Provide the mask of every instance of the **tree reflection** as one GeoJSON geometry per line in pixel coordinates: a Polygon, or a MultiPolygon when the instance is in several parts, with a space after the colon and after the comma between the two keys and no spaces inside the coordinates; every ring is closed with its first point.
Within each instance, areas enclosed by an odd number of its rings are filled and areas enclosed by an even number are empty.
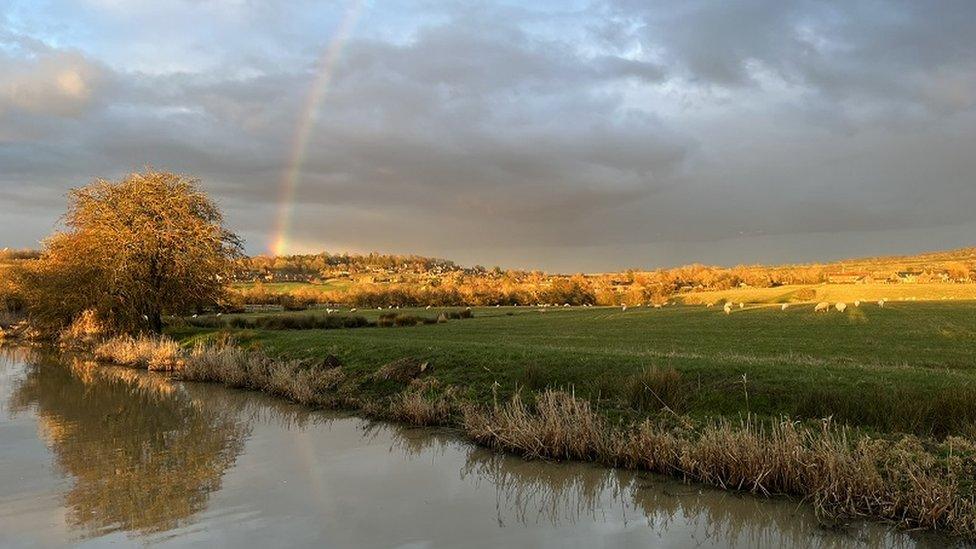
{"type": "Polygon", "coordinates": [[[31,362],[9,401],[13,411],[35,408],[41,435],[53,451],[58,468],[75,482],[65,496],[69,524],[93,536],[117,530],[151,533],[175,528],[206,507],[209,494],[220,487],[222,475],[235,461],[249,432],[249,423],[240,419],[235,410],[209,404],[191,397],[182,386],[142,372],[98,366],[76,360],[64,366],[53,359],[39,357],[31,362]]]}

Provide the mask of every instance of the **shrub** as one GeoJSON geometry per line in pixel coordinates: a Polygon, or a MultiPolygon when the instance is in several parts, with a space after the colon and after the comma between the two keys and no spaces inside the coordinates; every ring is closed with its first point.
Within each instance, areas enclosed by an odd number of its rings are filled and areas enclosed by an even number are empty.
{"type": "Polygon", "coordinates": [[[186,320],[190,325],[203,328],[219,328],[285,330],[333,329],[366,327],[372,325],[369,320],[361,316],[335,315],[270,315],[252,318],[242,317],[233,317],[229,319],[210,317],[191,319],[186,320]]]}
{"type": "Polygon", "coordinates": [[[376,380],[393,380],[404,383],[408,382],[426,372],[431,368],[429,363],[410,357],[405,357],[386,364],[379,369],[372,377],[376,380]]]}

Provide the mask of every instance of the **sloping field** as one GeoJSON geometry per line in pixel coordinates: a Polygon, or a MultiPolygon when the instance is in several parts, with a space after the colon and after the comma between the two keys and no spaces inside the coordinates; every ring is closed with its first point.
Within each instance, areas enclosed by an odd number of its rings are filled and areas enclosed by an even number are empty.
{"type": "Polygon", "coordinates": [[[916,284],[890,284],[872,283],[870,284],[829,284],[785,286],[770,288],[742,288],[681,294],[676,297],[686,304],[696,304],[719,303],[727,301],[763,304],[828,301],[832,302],[877,301],[883,298],[893,301],[914,300],[919,301],[976,300],[976,284],[940,284],[936,283],[916,284]]]}

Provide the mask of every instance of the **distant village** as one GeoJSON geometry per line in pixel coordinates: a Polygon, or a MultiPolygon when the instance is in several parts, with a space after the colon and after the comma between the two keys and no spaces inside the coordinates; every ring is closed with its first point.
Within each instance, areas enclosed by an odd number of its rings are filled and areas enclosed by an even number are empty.
{"type": "Polygon", "coordinates": [[[474,281],[508,281],[512,283],[550,284],[556,281],[574,279],[622,292],[635,285],[649,286],[663,285],[669,293],[677,293],[737,287],[771,287],[789,284],[912,284],[941,283],[964,284],[973,283],[976,270],[976,252],[968,249],[921,256],[874,259],[827,264],[774,266],[752,265],[725,267],[694,265],[649,271],[631,270],[612,273],[578,274],[553,274],[540,271],[508,270],[480,266],[462,267],[449,260],[410,255],[368,254],[319,254],[276,257],[260,256],[242,259],[233,280],[242,283],[297,283],[322,284],[328,281],[347,281],[352,285],[389,285],[434,286],[470,283],[474,281]]]}

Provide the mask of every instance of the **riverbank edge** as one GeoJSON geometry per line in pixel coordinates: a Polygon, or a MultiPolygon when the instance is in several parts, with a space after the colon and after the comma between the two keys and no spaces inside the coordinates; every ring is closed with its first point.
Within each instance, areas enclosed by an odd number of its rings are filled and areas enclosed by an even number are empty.
{"type": "Polygon", "coordinates": [[[647,471],[728,490],[749,492],[763,497],[788,496],[812,505],[819,517],[836,521],[866,519],[888,522],[905,529],[924,529],[969,540],[976,539],[976,500],[971,483],[976,466],[976,445],[968,439],[953,436],[938,444],[908,434],[895,439],[875,438],[826,420],[816,428],[785,419],[773,421],[749,417],[739,420],[696,421],[679,416],[628,423],[613,423],[571,392],[547,389],[484,406],[465,400],[456,387],[444,386],[425,374],[428,364],[407,358],[379,366],[368,376],[350,376],[333,356],[317,359],[281,360],[226,342],[198,343],[188,347],[166,337],[120,337],[73,347],[99,362],[163,372],[177,380],[219,383],[231,387],[259,391],[307,406],[356,412],[368,418],[421,426],[451,427],[470,442],[526,458],[594,462],[605,466],[647,471]],[[399,389],[391,397],[377,398],[361,388],[376,383],[393,384],[399,389]]]}

